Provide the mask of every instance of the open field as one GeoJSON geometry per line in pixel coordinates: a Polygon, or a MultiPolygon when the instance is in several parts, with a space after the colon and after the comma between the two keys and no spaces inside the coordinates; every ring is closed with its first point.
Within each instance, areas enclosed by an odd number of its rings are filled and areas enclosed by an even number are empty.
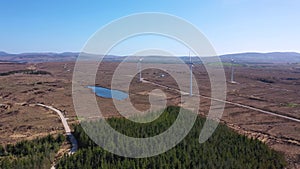
{"type": "MultiPolygon", "coordinates": [[[[39,75],[41,74],[26,74],[18,73],[0,77],[0,144],[13,143],[20,140],[29,139],[50,133],[64,133],[63,127],[57,115],[49,110],[39,107],[33,105],[36,103],[43,103],[65,111],[70,123],[77,123],[77,118],[73,108],[71,87],[74,62],[56,62],[54,63],[18,64],[6,64],[2,63],[0,67],[0,73],[18,70],[37,70],[50,72],[51,74],[39,75]]],[[[252,65],[236,66],[235,68],[236,74],[235,78],[236,84],[227,83],[227,100],[232,102],[246,105],[283,115],[295,118],[300,120],[300,101],[297,99],[300,95],[299,87],[300,83],[300,69],[299,65],[277,64],[250,64],[252,65]]],[[[235,130],[250,137],[254,137],[259,139],[278,151],[283,152],[286,156],[291,168],[300,168],[300,123],[237,106],[227,104],[221,121],[235,130]]],[[[130,100],[138,110],[147,110],[149,106],[148,93],[154,89],[158,88],[166,92],[168,105],[176,105],[180,104],[179,92],[149,83],[143,83],[137,82],[137,76],[131,81],[130,92],[130,100]]],[[[159,75],[164,72],[160,70],[148,69],[143,72],[143,78],[156,84],[160,84],[174,89],[178,88],[173,78],[166,73],[162,79],[159,75]]],[[[118,62],[104,62],[99,69],[97,75],[96,84],[105,87],[110,87],[111,80],[114,69],[118,66],[118,62]]],[[[210,96],[210,86],[209,79],[203,65],[195,65],[194,70],[194,74],[199,85],[200,94],[206,96],[210,96]]],[[[113,104],[112,100],[97,97],[98,103],[101,103],[100,109],[104,112],[106,117],[119,115],[113,104]]],[[[209,109],[211,100],[206,98],[201,98],[201,101],[199,114],[206,115],[209,109]]],[[[162,64],[158,66],[165,70],[175,65],[177,69],[175,73],[179,76],[189,76],[188,72],[181,71],[180,65],[162,64]]],[[[230,67],[225,67],[227,81],[230,77],[230,67]]],[[[125,63],[128,68],[136,67],[136,63],[125,63]]],[[[121,90],[125,88],[125,84],[120,83],[116,85],[121,90]]]]}

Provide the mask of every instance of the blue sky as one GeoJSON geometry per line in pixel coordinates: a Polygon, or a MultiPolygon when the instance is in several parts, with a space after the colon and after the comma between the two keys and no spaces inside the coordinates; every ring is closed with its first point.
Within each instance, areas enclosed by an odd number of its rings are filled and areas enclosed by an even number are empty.
{"type": "MultiPolygon", "coordinates": [[[[53,0],[34,1],[30,0],[22,1],[10,0],[10,1],[0,1],[0,51],[4,51],[12,53],[35,52],[51,52],[80,51],[91,35],[100,28],[111,21],[130,14],[142,12],[159,12],[168,13],[183,18],[196,26],[210,41],[218,54],[245,52],[258,52],[289,51],[300,52],[300,1],[296,0],[212,0],[203,1],[197,0],[192,1],[176,0],[168,0],[136,1],[128,0],[124,1],[108,0],[99,1],[67,0],[63,1],[53,0]]],[[[187,51],[178,51],[178,54],[182,54],[187,51]]]]}

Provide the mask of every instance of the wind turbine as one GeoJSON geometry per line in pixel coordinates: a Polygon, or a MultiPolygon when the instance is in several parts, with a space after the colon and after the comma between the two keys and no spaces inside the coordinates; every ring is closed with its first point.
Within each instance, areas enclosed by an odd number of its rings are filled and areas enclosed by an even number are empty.
{"type": "Polygon", "coordinates": [[[193,66],[192,59],[190,54],[190,50],[189,52],[189,56],[190,60],[189,65],[190,63],[190,96],[194,95],[192,94],[193,92],[193,88],[192,90],[193,86],[192,82],[193,72],[193,68],[192,70],[193,66]]]}
{"type": "Polygon", "coordinates": [[[234,62],[234,59],[231,59],[231,83],[236,83],[234,80],[234,64],[233,66],[234,62]]]}
{"type": "Polygon", "coordinates": [[[139,76],[139,81],[142,82],[142,69],[141,71],[142,67],[141,69],[141,63],[143,59],[144,58],[140,58],[138,62],[139,76]]]}

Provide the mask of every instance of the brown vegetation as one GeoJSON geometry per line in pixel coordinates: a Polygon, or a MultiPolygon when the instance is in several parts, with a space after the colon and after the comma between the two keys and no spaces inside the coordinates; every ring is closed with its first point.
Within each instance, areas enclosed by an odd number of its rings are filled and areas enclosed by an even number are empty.
{"type": "MultiPolygon", "coordinates": [[[[39,136],[58,132],[63,133],[63,127],[55,113],[33,105],[38,102],[53,106],[59,109],[67,112],[66,116],[70,118],[70,122],[76,123],[76,115],[73,108],[71,89],[72,75],[74,63],[70,62],[58,62],[54,63],[39,63],[34,65],[36,70],[50,72],[52,75],[13,74],[0,77],[0,144],[13,143],[20,140],[33,138],[39,136]]],[[[300,119],[299,99],[300,94],[299,87],[300,81],[298,68],[294,68],[289,65],[283,65],[270,64],[266,65],[253,65],[236,67],[236,78],[237,84],[228,83],[227,100],[238,103],[244,104],[258,108],[293,117],[300,119]]],[[[300,134],[299,136],[300,127],[299,123],[249,110],[248,109],[226,104],[226,108],[223,116],[222,121],[235,130],[250,137],[255,137],[266,143],[276,150],[284,152],[291,166],[295,168],[300,167],[300,134]]],[[[146,110],[150,107],[147,93],[158,87],[148,83],[138,83],[137,78],[132,81],[130,88],[130,98],[138,110],[146,110]]],[[[97,75],[96,84],[105,87],[109,87],[114,68],[119,64],[115,62],[102,63],[97,75]]],[[[210,84],[204,67],[196,64],[194,73],[200,85],[200,94],[210,96],[210,84]]],[[[177,88],[175,81],[169,76],[165,76],[164,79],[159,78],[160,70],[148,70],[143,72],[143,77],[151,81],[172,87],[177,88]]],[[[100,106],[101,110],[106,113],[105,116],[112,116],[119,115],[113,104],[112,100],[97,97],[97,101],[106,106],[100,106]]],[[[31,64],[1,64],[0,69],[0,73],[17,70],[23,70],[31,66],[31,64]]],[[[178,93],[164,88],[160,88],[167,93],[168,104],[180,104],[178,93]]],[[[201,99],[201,108],[199,113],[203,115],[207,114],[210,104],[210,100],[206,99],[201,99]]],[[[131,67],[137,67],[135,63],[126,63],[131,67]]],[[[229,76],[229,67],[225,67],[226,74],[229,76]]],[[[188,74],[178,71],[179,74],[186,75],[188,74]]]]}

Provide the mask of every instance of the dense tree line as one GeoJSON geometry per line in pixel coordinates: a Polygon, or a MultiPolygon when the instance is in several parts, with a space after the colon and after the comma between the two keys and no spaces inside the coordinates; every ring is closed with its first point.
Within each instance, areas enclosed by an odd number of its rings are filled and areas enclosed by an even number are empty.
{"type": "MultiPolygon", "coordinates": [[[[136,159],[132,158],[127,158],[118,156],[106,151],[94,143],[85,133],[81,126],[75,126],[74,136],[77,138],[80,148],[78,152],[71,156],[66,156],[61,159],[57,166],[58,169],[71,169],[78,168],[87,169],[102,168],[106,169],[121,168],[135,169],[162,168],[170,169],[171,168],[204,168],[211,169],[218,168],[231,169],[235,168],[252,169],[256,168],[260,169],[274,169],[283,168],[286,164],[282,155],[270,149],[263,143],[257,140],[249,139],[245,136],[240,135],[223,125],[219,125],[217,129],[211,138],[203,144],[199,144],[198,140],[201,129],[205,121],[204,118],[198,117],[194,126],[188,135],[175,147],[167,152],[153,157],[136,159]]],[[[147,137],[157,135],[170,127],[177,117],[179,108],[175,107],[168,107],[160,117],[151,123],[135,123],[123,118],[112,118],[108,119],[109,124],[118,131],[132,137],[147,137]]],[[[105,129],[98,128],[99,122],[86,122],[86,124],[95,129],[95,134],[105,132],[105,129]]],[[[114,141],[107,139],[107,143],[114,147],[114,141]]]]}
{"type": "Polygon", "coordinates": [[[11,71],[0,73],[0,76],[6,76],[19,73],[26,74],[41,75],[51,75],[51,73],[46,71],[36,70],[31,70],[27,69],[29,70],[17,70],[11,71]]]}
{"type": "Polygon", "coordinates": [[[56,153],[59,149],[61,145],[65,140],[65,136],[60,134],[56,137],[50,136],[50,135],[46,137],[37,139],[30,141],[22,141],[15,144],[16,145],[9,144],[4,147],[0,145],[0,168],[3,169],[49,169],[51,166],[51,161],[53,161],[56,153]]]}

